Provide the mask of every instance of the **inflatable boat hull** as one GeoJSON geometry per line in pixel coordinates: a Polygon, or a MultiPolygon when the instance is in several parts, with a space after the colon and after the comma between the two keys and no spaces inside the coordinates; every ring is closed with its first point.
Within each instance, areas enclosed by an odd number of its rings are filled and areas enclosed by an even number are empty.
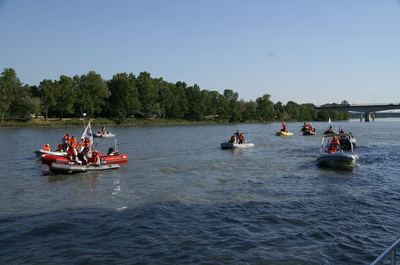
{"type": "Polygon", "coordinates": [[[80,165],[72,164],[74,165],[59,163],[53,163],[50,165],[50,169],[53,173],[60,174],[71,174],[82,173],[92,171],[100,171],[114,169],[118,169],[120,166],[117,164],[109,164],[96,166],[86,165],[80,165]]]}
{"type": "Polygon", "coordinates": [[[278,133],[277,131],[275,135],[277,136],[288,137],[293,136],[293,133],[291,132],[285,132],[279,131],[278,133]]]}
{"type": "Polygon", "coordinates": [[[34,152],[38,155],[42,155],[46,154],[56,156],[65,156],[68,154],[65,152],[52,151],[48,151],[41,149],[34,152]]]}
{"type": "Polygon", "coordinates": [[[339,153],[329,154],[331,153],[327,153],[320,155],[317,159],[317,165],[320,167],[336,168],[340,168],[344,169],[353,168],[356,164],[358,160],[358,156],[353,154],[339,153]]]}
{"type": "Polygon", "coordinates": [[[113,138],[117,135],[111,133],[107,133],[103,134],[99,133],[94,133],[94,135],[92,136],[99,138],[113,138]]]}
{"type": "Polygon", "coordinates": [[[221,149],[241,149],[254,147],[254,144],[252,143],[246,143],[240,144],[232,143],[224,142],[226,143],[221,143],[221,149]]]}

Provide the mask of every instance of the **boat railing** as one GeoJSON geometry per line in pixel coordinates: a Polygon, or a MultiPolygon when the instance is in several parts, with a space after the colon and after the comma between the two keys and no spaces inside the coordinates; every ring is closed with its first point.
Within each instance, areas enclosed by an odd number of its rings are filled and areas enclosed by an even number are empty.
{"type": "Polygon", "coordinates": [[[399,239],[395,242],[388,248],[377,258],[369,265],[375,265],[382,264],[382,262],[390,256],[390,265],[396,265],[396,260],[397,250],[400,246],[400,239],[399,239]]]}

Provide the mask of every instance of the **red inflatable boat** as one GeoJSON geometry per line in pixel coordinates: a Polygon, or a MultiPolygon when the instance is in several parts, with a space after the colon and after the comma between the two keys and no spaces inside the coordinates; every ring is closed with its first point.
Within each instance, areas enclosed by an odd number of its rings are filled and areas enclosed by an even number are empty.
{"type": "MultiPolygon", "coordinates": [[[[128,156],[127,154],[107,155],[105,154],[100,152],[100,158],[106,162],[108,164],[117,164],[124,163],[128,162],[128,156]]],[[[69,160],[65,157],[46,154],[42,156],[42,163],[44,164],[51,165],[51,163],[60,163],[67,164],[69,160]]]]}

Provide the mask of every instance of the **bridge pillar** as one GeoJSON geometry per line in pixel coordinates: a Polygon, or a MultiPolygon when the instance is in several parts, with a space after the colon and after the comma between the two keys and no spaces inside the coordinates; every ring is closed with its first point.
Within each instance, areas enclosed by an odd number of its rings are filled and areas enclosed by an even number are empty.
{"type": "Polygon", "coordinates": [[[370,114],[369,112],[366,112],[364,113],[365,117],[365,122],[369,122],[370,114]]]}
{"type": "Polygon", "coordinates": [[[363,120],[363,115],[361,111],[360,113],[360,122],[364,121],[363,120]]]}
{"type": "Polygon", "coordinates": [[[372,112],[372,121],[376,120],[375,119],[375,112],[372,112]]]}

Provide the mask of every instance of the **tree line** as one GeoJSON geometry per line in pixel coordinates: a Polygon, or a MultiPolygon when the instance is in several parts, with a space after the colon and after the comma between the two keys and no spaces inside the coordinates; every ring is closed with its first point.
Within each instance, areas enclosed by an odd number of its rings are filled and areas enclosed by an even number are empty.
{"type": "Polygon", "coordinates": [[[119,122],[133,118],[164,118],[192,120],[224,120],[232,122],[296,120],[307,121],[333,119],[337,120],[350,118],[346,112],[326,112],[316,111],[314,104],[300,104],[290,101],[285,104],[281,102],[273,103],[268,93],[254,100],[246,101],[239,99],[238,93],[230,89],[226,89],[222,94],[216,91],[202,89],[197,85],[189,86],[185,83],[180,81],[174,83],[168,82],[160,78],[155,78],[146,72],[142,72],[137,76],[131,73],[117,73],[109,80],[104,80],[95,70],[83,75],[70,77],[62,74],[58,80],[45,79],[37,85],[22,84],[17,75],[15,70],[11,68],[5,68],[0,76],[0,110],[1,124],[5,118],[28,118],[33,114],[42,116],[46,118],[82,117],[84,113],[89,117],[95,118],[100,117],[113,119],[119,122]]]}

